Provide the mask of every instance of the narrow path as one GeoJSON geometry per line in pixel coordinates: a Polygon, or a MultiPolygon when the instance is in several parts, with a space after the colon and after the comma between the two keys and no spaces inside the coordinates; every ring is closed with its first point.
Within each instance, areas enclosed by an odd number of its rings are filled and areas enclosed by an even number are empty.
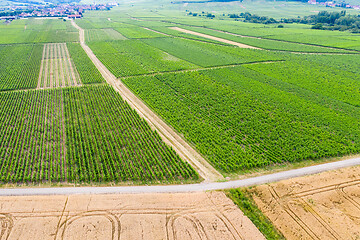
{"type": "Polygon", "coordinates": [[[225,39],[201,33],[177,27],[170,27],[170,29],[178,31],[185,33],[190,34],[217,41],[229,44],[242,48],[259,49],[261,49],[253,46],[252,46],[240,43],[225,39]]]}
{"type": "Polygon", "coordinates": [[[214,168],[192,147],[158,116],[153,112],[138,98],[120,81],[107,69],[95,55],[85,42],[84,30],[77,25],[75,21],[71,20],[72,25],[79,30],[80,42],[82,47],[107,82],[109,84],[114,87],[114,88],[131,107],[136,110],[140,117],[144,118],[153,130],[156,130],[164,142],[168,145],[172,147],[181,158],[191,164],[203,179],[207,182],[215,181],[223,179],[223,176],[214,168]]]}
{"type": "Polygon", "coordinates": [[[360,165],[360,157],[346,160],[313,166],[292,170],[240,180],[224,182],[203,183],[197,184],[178,185],[138,186],[112,187],[75,187],[53,188],[32,188],[0,189],[0,196],[11,196],[34,195],[59,195],[82,194],[128,194],[151,193],[168,193],[191,192],[196,192],[229,189],[242,187],[246,187],[280,181],[286,179],[320,173],[331,170],[360,165]]]}

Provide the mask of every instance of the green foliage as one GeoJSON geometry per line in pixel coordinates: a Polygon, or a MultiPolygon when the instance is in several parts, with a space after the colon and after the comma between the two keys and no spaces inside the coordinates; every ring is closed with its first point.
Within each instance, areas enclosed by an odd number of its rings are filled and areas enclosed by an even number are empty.
{"type": "Polygon", "coordinates": [[[75,28],[72,27],[70,21],[64,22],[59,19],[25,19],[21,20],[14,20],[9,25],[0,25],[0,44],[17,43],[39,43],[62,42],[71,42],[78,41],[78,33],[75,28]]]}
{"type": "Polygon", "coordinates": [[[44,90],[0,93],[0,120],[0,182],[4,183],[53,182],[71,182],[146,181],[179,181],[191,179],[199,179],[197,173],[186,163],[181,160],[172,149],[165,145],[157,133],[152,131],[145,121],[140,118],[135,111],[130,108],[110,86],[98,86],[44,90]]]}
{"type": "Polygon", "coordinates": [[[270,53],[259,50],[249,49],[242,49],[237,47],[216,45],[184,39],[172,38],[159,38],[155,39],[142,40],[149,45],[154,46],[179,58],[203,67],[207,67],[223,65],[227,65],[261,61],[280,60],[284,57],[279,53],[270,53]]]}
{"type": "MultiPolygon", "coordinates": [[[[360,150],[360,130],[359,121],[352,115],[345,114],[341,108],[344,104],[340,100],[336,102],[337,109],[327,108],[335,103],[325,98],[319,99],[322,95],[316,91],[314,96],[302,90],[307,83],[301,85],[300,79],[297,89],[299,95],[294,95],[294,87],[290,88],[286,81],[274,79],[242,67],[236,67],[175,74],[165,74],[152,77],[129,78],[122,80],[150,106],[196,147],[214,166],[225,172],[235,172],[242,169],[248,169],[278,163],[299,161],[309,159],[316,159],[355,153],[360,150]],[[321,101],[326,101],[320,105],[321,101]]],[[[259,69],[276,69],[277,63],[247,65],[259,69]]],[[[360,98],[349,94],[350,89],[344,88],[344,94],[355,100],[360,98]]],[[[297,76],[296,69],[289,69],[293,76],[297,76]]],[[[297,66],[300,72],[303,67],[297,66]]]]}
{"type": "Polygon", "coordinates": [[[284,236],[275,228],[271,222],[261,211],[256,205],[252,197],[250,192],[246,189],[233,189],[226,191],[227,196],[237,205],[244,214],[244,215],[248,217],[265,237],[268,240],[285,240],[284,236]]]}
{"type": "Polygon", "coordinates": [[[153,38],[166,37],[162,34],[160,34],[144,28],[136,26],[133,26],[129,27],[123,28],[125,27],[117,28],[114,29],[123,35],[127,38],[131,39],[146,38],[153,38]]]}
{"type": "Polygon", "coordinates": [[[93,63],[88,57],[85,52],[80,45],[81,44],[75,43],[68,43],[67,46],[69,50],[71,58],[72,58],[75,64],[75,66],[80,76],[81,80],[81,82],[85,84],[98,83],[104,82],[104,80],[100,73],[93,63]]]}
{"type": "Polygon", "coordinates": [[[127,39],[118,32],[113,29],[109,28],[110,29],[89,29],[85,31],[85,35],[86,39],[87,42],[94,41],[104,41],[119,40],[123,40],[127,39]]]}
{"type": "Polygon", "coordinates": [[[21,45],[6,45],[0,46],[0,91],[17,89],[21,89],[36,88],[38,79],[40,69],[43,45],[37,44],[30,44],[28,45],[25,44],[21,45]]]}
{"type": "Polygon", "coordinates": [[[149,73],[160,72],[189,69],[193,69],[198,66],[195,65],[161,51],[138,40],[127,40],[125,41],[99,42],[91,42],[89,45],[96,55],[111,72],[117,77],[131,76],[149,73]]]}
{"type": "Polygon", "coordinates": [[[298,52],[324,53],[347,53],[351,51],[339,49],[328,48],[316,46],[306,45],[295,43],[280,41],[273,40],[269,39],[262,39],[251,37],[246,37],[238,36],[209,29],[196,27],[187,27],[181,26],[183,28],[194,31],[229,40],[257,47],[264,49],[273,50],[285,51],[298,52]]]}

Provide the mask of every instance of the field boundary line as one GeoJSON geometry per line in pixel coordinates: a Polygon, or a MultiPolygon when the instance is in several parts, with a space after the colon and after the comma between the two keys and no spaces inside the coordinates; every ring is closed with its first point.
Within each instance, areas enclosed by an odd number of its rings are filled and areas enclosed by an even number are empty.
{"type": "Polygon", "coordinates": [[[239,180],[223,182],[215,182],[194,184],[172,185],[133,186],[105,187],[64,187],[42,188],[14,188],[0,189],[0,196],[20,196],[43,195],[62,195],[85,194],[129,194],[152,193],[175,193],[211,191],[247,187],[264,184],[276,182],[287,179],[317,174],[322,172],[360,165],[360,157],[345,160],[306,167],[255,177],[239,180]]]}
{"type": "Polygon", "coordinates": [[[220,173],[193,148],[157,115],[149,108],[137,97],[120,81],[109,71],[95,55],[85,42],[84,30],[77,25],[72,19],[71,21],[72,25],[79,30],[80,44],[89,57],[107,82],[109,84],[115,89],[130,106],[131,108],[135,109],[140,116],[145,119],[152,129],[157,131],[163,141],[168,145],[172,147],[181,158],[191,164],[191,165],[206,182],[217,181],[225,178],[220,173]]]}

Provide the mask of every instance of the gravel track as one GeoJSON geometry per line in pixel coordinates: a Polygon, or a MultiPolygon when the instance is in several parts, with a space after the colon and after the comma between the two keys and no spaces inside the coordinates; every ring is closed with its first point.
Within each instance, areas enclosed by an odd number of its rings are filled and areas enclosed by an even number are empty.
{"type": "Polygon", "coordinates": [[[269,183],[291,178],[315,174],[331,170],[360,165],[360,158],[354,158],[336,162],[322,164],[298,169],[280,172],[246,179],[224,182],[218,182],[194,184],[174,185],[137,186],[111,187],[75,187],[53,188],[30,188],[4,189],[0,190],[0,196],[10,196],[33,195],[60,195],[83,194],[129,194],[152,193],[168,193],[191,192],[196,192],[218,190],[245,187],[269,183]]]}

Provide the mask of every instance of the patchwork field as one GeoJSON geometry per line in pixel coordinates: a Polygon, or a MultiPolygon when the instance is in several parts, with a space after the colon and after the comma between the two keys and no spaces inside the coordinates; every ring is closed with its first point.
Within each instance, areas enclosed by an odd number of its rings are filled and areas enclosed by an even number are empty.
{"type": "Polygon", "coordinates": [[[211,192],[207,193],[167,194],[107,195],[85,195],[63,196],[1,197],[0,218],[2,236],[6,239],[96,239],[166,239],[173,240],[177,239],[188,240],[212,239],[227,240],[258,240],[265,239],[248,218],[221,192],[211,192]]]}
{"type": "Polygon", "coordinates": [[[264,213],[282,233],[288,240],[295,239],[360,239],[360,224],[359,220],[360,216],[360,178],[359,167],[354,167],[335,171],[318,174],[313,176],[305,177],[282,181],[281,182],[257,187],[251,190],[253,192],[255,201],[264,213]]]}

